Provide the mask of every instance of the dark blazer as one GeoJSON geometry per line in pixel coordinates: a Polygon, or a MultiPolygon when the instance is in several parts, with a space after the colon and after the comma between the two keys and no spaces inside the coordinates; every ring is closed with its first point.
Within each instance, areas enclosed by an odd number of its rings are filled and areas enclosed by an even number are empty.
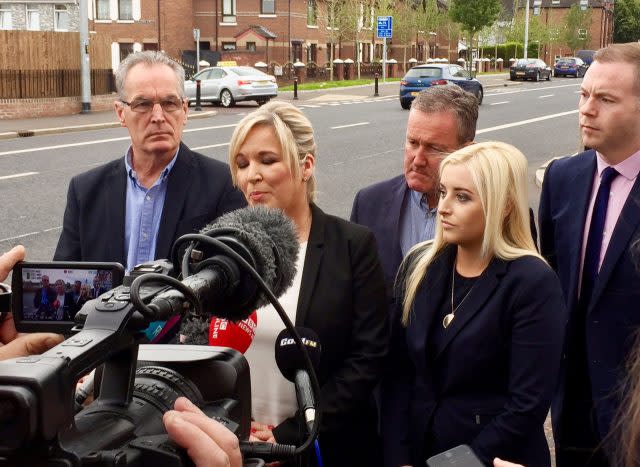
{"type": "MultiPolygon", "coordinates": [[[[383,273],[378,258],[375,238],[368,229],[327,214],[312,204],[312,223],[309,236],[296,314],[295,324],[312,329],[318,334],[322,348],[320,366],[317,374],[321,388],[321,399],[322,418],[319,438],[325,465],[329,467],[339,466],[372,465],[381,460],[366,461],[370,442],[374,439],[377,422],[375,413],[370,410],[368,403],[372,389],[381,378],[383,361],[388,349],[388,330],[383,273]]],[[[273,432],[277,442],[297,442],[306,429],[293,416],[276,427],[273,432]]]]}
{"type": "Polygon", "coordinates": [[[447,304],[450,279],[455,257],[455,246],[448,246],[432,263],[418,291],[409,324],[406,328],[394,317],[391,348],[382,388],[382,426],[386,466],[423,465],[427,457],[462,444],[468,444],[483,462],[489,466],[496,456],[532,467],[550,466],[549,450],[543,429],[558,371],[564,327],[565,311],[561,288],[553,271],[539,258],[526,256],[510,261],[493,259],[456,312],[456,317],[434,354],[429,356],[427,338],[433,326],[442,326],[440,307],[447,304]]]}
{"type": "MultiPolygon", "coordinates": [[[[354,222],[368,227],[375,235],[379,250],[380,258],[383,267],[389,298],[393,297],[393,286],[398,268],[403,258],[400,246],[400,218],[405,197],[409,195],[410,191],[403,174],[396,177],[374,184],[359,191],[354,199],[350,220],[354,222]]],[[[530,209],[530,222],[534,244],[537,244],[537,234],[533,212],[530,209]]]]}
{"type": "MultiPolygon", "coordinates": [[[[586,348],[589,374],[600,436],[604,438],[608,432],[620,399],[618,389],[627,356],[633,345],[635,332],[640,328],[640,314],[637,310],[640,302],[640,250],[636,243],[640,238],[640,176],[635,182],[617,222],[596,281],[586,320],[586,348]]],[[[569,322],[566,330],[571,331],[577,306],[583,233],[596,165],[595,151],[590,150],[573,157],[556,160],[547,168],[542,189],[539,212],[541,251],[558,274],[569,312],[569,322]]],[[[552,414],[557,447],[562,447],[564,441],[558,437],[560,423],[571,425],[571,420],[562,420],[566,367],[561,366],[561,376],[552,407],[552,414]]],[[[566,341],[565,348],[572,343],[566,341]]]]}
{"type": "Polygon", "coordinates": [[[34,295],[34,306],[35,310],[39,313],[50,314],[53,310],[53,303],[56,298],[56,293],[55,288],[50,284],[46,289],[46,293],[48,301],[48,305],[43,308],[41,304],[43,289],[42,285],[37,289],[34,295]]]}
{"type": "MultiPolygon", "coordinates": [[[[72,178],[69,186],[62,232],[54,256],[54,260],[71,261],[116,261],[126,266],[127,258],[124,242],[127,174],[124,158],[120,158],[72,178]]],[[[233,187],[228,165],[194,152],[181,143],[177,159],[169,175],[168,186],[157,239],[155,258],[169,258],[173,242],[181,235],[194,232],[224,213],[245,206],[246,202],[242,193],[233,187]]]]}

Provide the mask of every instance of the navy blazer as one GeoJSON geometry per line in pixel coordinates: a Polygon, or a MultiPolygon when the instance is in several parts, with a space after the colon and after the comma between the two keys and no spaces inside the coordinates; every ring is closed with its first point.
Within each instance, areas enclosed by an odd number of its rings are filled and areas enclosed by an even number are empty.
{"type": "MultiPolygon", "coordinates": [[[[317,373],[321,389],[320,399],[322,414],[319,438],[326,466],[374,465],[374,460],[367,460],[367,444],[376,434],[377,418],[368,405],[371,392],[382,376],[384,358],[387,354],[389,337],[383,275],[379,260],[374,236],[366,228],[327,214],[312,204],[312,219],[294,324],[312,329],[318,334],[322,348],[320,364],[317,373]]],[[[298,443],[307,429],[298,417],[291,417],[272,430],[277,442],[298,443]]]]}
{"type": "MultiPolygon", "coordinates": [[[[124,243],[127,176],[124,158],[120,158],[73,177],[69,185],[62,230],[54,256],[56,261],[116,261],[126,266],[127,256],[124,243]]],[[[172,244],[179,236],[197,231],[205,225],[224,213],[246,206],[246,200],[240,191],[233,187],[228,165],[192,151],[181,142],[176,161],[169,175],[167,190],[156,244],[155,259],[170,258],[172,244]]]]}
{"type": "Polygon", "coordinates": [[[456,316],[434,356],[428,356],[427,337],[432,326],[442,326],[440,307],[449,303],[446,296],[455,259],[456,246],[448,246],[432,263],[418,291],[408,327],[401,326],[399,315],[394,317],[391,349],[382,388],[382,424],[386,466],[391,467],[408,464],[423,465],[425,458],[461,444],[468,444],[483,462],[489,465],[496,456],[532,467],[550,465],[549,450],[543,428],[558,374],[565,318],[565,307],[558,279],[549,266],[535,256],[526,256],[510,261],[493,259],[456,312],[456,316]]]}
{"type": "Polygon", "coordinates": [[[378,246],[380,258],[384,273],[389,298],[391,298],[396,274],[403,257],[400,245],[400,236],[399,229],[401,212],[405,197],[410,192],[403,174],[391,179],[380,182],[360,190],[356,195],[354,199],[350,220],[356,223],[367,226],[374,233],[378,246]]]}
{"type": "MultiPolygon", "coordinates": [[[[586,348],[589,374],[600,436],[604,439],[608,431],[620,401],[619,385],[627,356],[633,345],[635,332],[640,328],[640,314],[637,307],[640,302],[640,250],[637,243],[640,238],[640,176],[635,182],[617,222],[596,281],[586,320],[586,348]]],[[[569,315],[568,331],[570,332],[577,306],[583,235],[596,165],[595,151],[590,150],[573,157],[556,160],[547,168],[542,189],[539,214],[541,251],[558,274],[563,289],[569,315]]],[[[571,424],[571,420],[562,420],[563,403],[565,386],[565,369],[563,364],[561,368],[561,376],[552,407],[552,413],[556,446],[561,447],[564,441],[559,438],[561,423],[571,424]]]]}

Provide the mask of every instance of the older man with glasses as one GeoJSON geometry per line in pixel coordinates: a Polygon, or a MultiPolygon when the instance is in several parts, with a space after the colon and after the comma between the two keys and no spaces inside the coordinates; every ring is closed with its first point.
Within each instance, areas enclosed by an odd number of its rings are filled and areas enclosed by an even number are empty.
{"type": "Polygon", "coordinates": [[[168,258],[175,239],[184,234],[196,231],[225,212],[244,206],[246,202],[242,194],[233,187],[228,165],[192,151],[181,140],[187,118],[188,104],[184,97],[184,69],[161,52],[145,51],[129,55],[120,65],[116,74],[117,98],[114,104],[118,119],[129,132],[132,143],[124,155],[115,160],[76,176],[70,181],[62,231],[53,260],[80,261],[118,261],[129,270],[138,264],[159,258],[168,258]]]}

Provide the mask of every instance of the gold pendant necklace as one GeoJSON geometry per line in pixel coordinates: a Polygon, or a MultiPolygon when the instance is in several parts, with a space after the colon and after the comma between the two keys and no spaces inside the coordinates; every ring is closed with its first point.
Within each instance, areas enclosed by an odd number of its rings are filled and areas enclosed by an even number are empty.
{"type": "Polygon", "coordinates": [[[447,329],[453,321],[455,317],[455,313],[462,304],[473,289],[477,281],[473,285],[469,290],[464,296],[457,306],[454,309],[454,301],[455,279],[455,273],[457,265],[457,257],[454,263],[452,272],[451,289],[451,312],[445,315],[442,322],[444,329],[447,329]]]}

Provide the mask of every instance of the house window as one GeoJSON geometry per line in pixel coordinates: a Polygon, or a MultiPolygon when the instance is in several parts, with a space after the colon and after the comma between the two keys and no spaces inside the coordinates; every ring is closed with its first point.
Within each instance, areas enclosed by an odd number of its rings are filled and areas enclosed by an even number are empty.
{"type": "Polygon", "coordinates": [[[317,44],[310,44],[307,48],[307,62],[312,62],[317,63],[317,44]]]}
{"type": "Polygon", "coordinates": [[[129,54],[133,53],[133,43],[121,43],[119,44],[120,52],[120,61],[124,60],[129,54]]]}
{"type": "Polygon", "coordinates": [[[246,45],[246,50],[248,51],[255,52],[256,50],[256,43],[254,42],[247,42],[246,45]]]}
{"type": "Polygon", "coordinates": [[[26,14],[26,30],[40,30],[40,24],[39,11],[36,7],[35,9],[31,6],[27,5],[26,14]]]}
{"type": "Polygon", "coordinates": [[[261,13],[264,14],[275,14],[275,0],[261,0],[261,13]]]}
{"type": "Polygon", "coordinates": [[[225,51],[231,51],[236,50],[236,43],[234,42],[222,42],[222,49],[225,51]]]}
{"type": "MultiPolygon", "coordinates": [[[[236,0],[223,0],[222,13],[222,19],[223,23],[236,23],[236,0]]],[[[235,48],[235,43],[234,46],[235,48]]]]}
{"type": "Polygon", "coordinates": [[[9,4],[0,4],[0,30],[12,30],[12,16],[10,6],[9,4]]]}
{"type": "Polygon", "coordinates": [[[110,20],[110,9],[109,0],[95,0],[95,7],[94,9],[96,16],[95,16],[97,20],[110,20]]]}
{"type": "Polygon", "coordinates": [[[317,25],[317,5],[316,0],[308,0],[307,7],[307,25],[313,26],[317,25]]]}
{"type": "Polygon", "coordinates": [[[292,42],[292,48],[293,62],[295,62],[301,60],[302,56],[302,43],[300,42],[292,42]]]}
{"type": "Polygon", "coordinates": [[[158,49],[158,44],[156,43],[143,43],[143,50],[148,50],[157,51],[158,49]]]}
{"type": "Polygon", "coordinates": [[[132,0],[118,0],[118,20],[133,20],[132,11],[132,0]]]}
{"type": "Polygon", "coordinates": [[[54,17],[55,23],[55,27],[54,25],[56,31],[69,31],[69,13],[66,5],[55,5],[54,11],[55,19],[54,17]]]}
{"type": "Polygon", "coordinates": [[[560,4],[560,0],[552,0],[551,4],[554,5],[558,5],[560,4]]]}

